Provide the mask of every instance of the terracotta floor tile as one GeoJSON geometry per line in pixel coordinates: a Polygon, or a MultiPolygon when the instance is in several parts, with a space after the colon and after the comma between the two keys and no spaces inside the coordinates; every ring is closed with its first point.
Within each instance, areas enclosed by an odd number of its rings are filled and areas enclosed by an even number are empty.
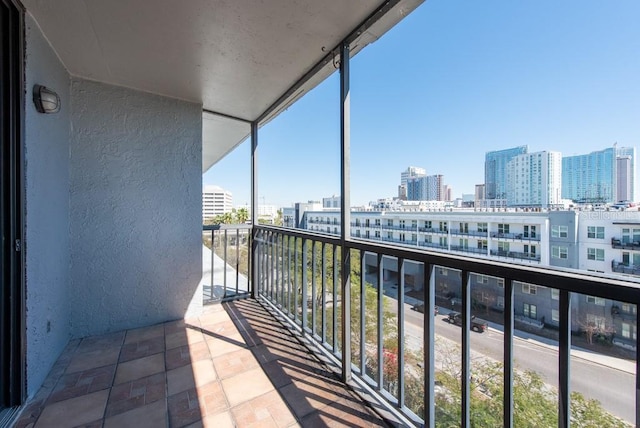
{"type": "Polygon", "coordinates": [[[170,424],[173,427],[183,427],[197,422],[201,420],[203,416],[199,403],[198,394],[195,388],[194,388],[169,396],[168,401],[167,399],[170,424]]]}
{"type": "Polygon", "coordinates": [[[208,345],[210,354],[212,358],[231,352],[247,348],[247,345],[240,333],[224,337],[217,337],[205,336],[207,345],[208,345]]]}
{"type": "Polygon", "coordinates": [[[250,350],[244,349],[222,355],[212,360],[219,378],[224,379],[260,366],[250,350]]]}
{"type": "Polygon", "coordinates": [[[119,359],[120,363],[163,352],[165,351],[164,335],[136,342],[133,342],[123,345],[121,351],[119,359]]]}
{"type": "Polygon", "coordinates": [[[176,348],[170,349],[166,351],[166,360],[167,370],[171,370],[178,367],[189,364],[193,361],[193,362],[211,358],[208,346],[205,340],[204,341],[186,345],[176,348]]]}
{"type": "Polygon", "coordinates": [[[343,389],[339,389],[329,383],[325,383],[323,379],[318,379],[313,377],[309,377],[302,380],[296,380],[280,389],[279,391],[285,400],[293,410],[298,418],[302,418],[316,410],[321,409],[333,403],[344,399],[349,394],[343,389]]]}
{"type": "Polygon", "coordinates": [[[117,363],[120,351],[120,346],[108,347],[104,349],[80,353],[76,352],[71,361],[66,371],[66,374],[76,372],[83,371],[99,367],[110,365],[117,363]]]}
{"type": "Polygon", "coordinates": [[[236,425],[233,420],[231,415],[229,411],[224,411],[214,415],[206,416],[199,424],[191,425],[187,428],[194,428],[197,426],[207,428],[229,428],[238,427],[241,425],[236,425]]]}
{"type": "Polygon", "coordinates": [[[281,428],[286,427],[296,422],[295,417],[277,391],[273,391],[234,407],[232,411],[233,416],[238,426],[247,427],[262,427],[271,426],[281,428]]]}
{"type": "Polygon", "coordinates": [[[225,311],[216,311],[214,312],[210,312],[199,317],[200,324],[205,330],[207,326],[213,325],[222,322],[230,320],[229,314],[225,311]]]}
{"type": "Polygon", "coordinates": [[[46,407],[36,422],[35,427],[40,428],[52,427],[53,428],[74,427],[95,421],[103,416],[104,411],[107,401],[109,390],[100,391],[52,404],[46,407]]]}
{"type": "Polygon", "coordinates": [[[199,405],[202,411],[203,415],[212,415],[228,409],[229,407],[220,382],[218,381],[214,381],[196,388],[197,390],[199,405]]]}
{"type": "Polygon", "coordinates": [[[152,326],[129,330],[126,333],[124,344],[128,344],[143,341],[161,336],[164,336],[164,324],[157,324],[152,326]]]}
{"type": "Polygon", "coordinates": [[[142,378],[165,371],[164,353],[161,352],[154,355],[149,356],[118,364],[115,378],[114,385],[142,378]]]}
{"type": "Polygon", "coordinates": [[[120,384],[113,387],[110,394],[105,414],[107,417],[122,413],[138,407],[146,405],[158,400],[166,398],[166,374],[163,372],[151,376],[133,381],[120,384]]]}
{"type": "Polygon", "coordinates": [[[384,427],[389,425],[358,401],[344,400],[328,405],[308,415],[302,419],[301,425],[307,427],[319,426],[326,427],[361,427],[365,428],[384,427]]]}
{"type": "Polygon", "coordinates": [[[256,368],[221,381],[227,399],[231,407],[235,407],[236,405],[249,400],[258,396],[274,390],[274,386],[260,368],[256,368]]]}
{"type": "Polygon", "coordinates": [[[97,391],[111,387],[114,377],[116,364],[100,367],[84,371],[67,374],[61,377],[49,398],[48,403],[60,401],[97,391]]]}
{"type": "Polygon", "coordinates": [[[165,336],[182,331],[184,331],[187,327],[189,323],[187,321],[183,320],[174,320],[176,321],[171,321],[164,323],[165,336]]]}
{"type": "Polygon", "coordinates": [[[160,428],[168,426],[167,419],[167,408],[165,400],[159,400],[147,405],[104,419],[104,428],[132,428],[147,427],[160,428]]]}
{"type": "Polygon", "coordinates": [[[211,360],[207,359],[192,363],[167,372],[168,395],[170,396],[180,392],[185,391],[198,386],[204,385],[217,379],[217,375],[211,360]]]}
{"type": "Polygon", "coordinates": [[[180,330],[176,332],[165,335],[166,350],[171,349],[178,347],[203,341],[204,337],[202,333],[199,329],[191,328],[187,328],[184,330],[180,330]]]}
{"type": "Polygon", "coordinates": [[[123,343],[126,332],[126,330],[116,332],[102,335],[83,338],[77,348],[76,353],[82,353],[95,351],[99,351],[115,347],[119,348],[123,343]]]}

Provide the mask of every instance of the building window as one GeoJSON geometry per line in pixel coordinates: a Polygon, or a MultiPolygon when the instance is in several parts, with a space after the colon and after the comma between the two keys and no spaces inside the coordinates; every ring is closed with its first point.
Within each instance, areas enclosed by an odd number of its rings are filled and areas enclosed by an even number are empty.
{"type": "Polygon", "coordinates": [[[481,233],[486,233],[488,230],[488,223],[478,223],[477,226],[477,231],[481,233]]]}
{"type": "Polygon", "coordinates": [[[535,225],[524,225],[524,237],[527,238],[537,238],[536,227],[535,225]]]}
{"type": "Polygon", "coordinates": [[[375,219],[375,224],[376,226],[380,226],[381,224],[381,220],[379,219],[375,219]]]}
{"type": "Polygon", "coordinates": [[[369,227],[370,225],[370,219],[365,219],[365,227],[369,227]]]}
{"type": "Polygon", "coordinates": [[[637,306],[634,304],[626,303],[622,303],[621,306],[622,311],[628,313],[636,314],[637,312],[637,306]]]}
{"type": "Polygon", "coordinates": [[[391,232],[387,232],[387,239],[391,240],[392,238],[393,240],[393,233],[391,232]]]}
{"type": "Polygon", "coordinates": [[[552,309],[552,321],[555,322],[559,322],[559,310],[555,309],[552,309]]]}
{"type": "Polygon", "coordinates": [[[416,241],[417,243],[417,234],[413,233],[411,236],[411,241],[415,243],[416,241]]]}
{"type": "Polygon", "coordinates": [[[522,284],[522,292],[525,294],[537,295],[537,286],[529,284],[522,284]]]}
{"type": "Polygon", "coordinates": [[[627,243],[640,242],[640,229],[635,229],[623,228],[622,231],[622,241],[623,243],[627,243]]]}
{"type": "Polygon", "coordinates": [[[587,256],[588,260],[604,261],[604,249],[588,248],[587,251],[587,256]]]}
{"type": "Polygon", "coordinates": [[[418,226],[418,224],[417,220],[412,220],[412,226],[411,224],[412,229],[416,230],[418,226]]]}
{"type": "Polygon", "coordinates": [[[358,237],[360,237],[360,231],[358,228],[355,232],[355,236],[358,237]]]}
{"type": "Polygon", "coordinates": [[[551,292],[551,296],[552,300],[559,300],[559,296],[560,294],[558,289],[553,289],[552,287],[551,292]]]}
{"type": "Polygon", "coordinates": [[[390,220],[387,220],[387,226],[391,226],[392,228],[393,224],[393,220],[392,219],[388,219],[390,220]]]}
{"type": "Polygon", "coordinates": [[[530,257],[535,258],[536,254],[536,246],[534,245],[524,245],[524,251],[523,251],[525,255],[530,257]]]}
{"type": "Polygon", "coordinates": [[[426,235],[424,238],[424,242],[427,243],[432,243],[432,236],[430,235],[426,235]]]}
{"type": "Polygon", "coordinates": [[[460,233],[468,233],[468,223],[459,222],[460,229],[460,233]]]}
{"type": "Polygon", "coordinates": [[[405,227],[405,220],[400,220],[399,223],[401,229],[404,229],[405,227]]]}
{"type": "Polygon", "coordinates": [[[464,239],[460,238],[459,241],[459,246],[463,249],[468,249],[468,239],[464,239]]]}
{"type": "Polygon", "coordinates": [[[508,234],[509,232],[509,224],[498,224],[498,233],[501,234],[508,234]]]}
{"type": "Polygon", "coordinates": [[[480,249],[485,250],[489,247],[488,246],[487,240],[478,240],[477,244],[477,248],[480,249]]]}
{"type": "Polygon", "coordinates": [[[477,275],[477,282],[483,284],[488,284],[488,277],[485,275],[479,275],[481,274],[477,275]]]}
{"type": "Polygon", "coordinates": [[[405,233],[400,233],[400,240],[401,242],[405,242],[405,233]]]}
{"type": "Polygon", "coordinates": [[[605,306],[605,299],[600,297],[592,296],[587,295],[586,298],[587,303],[595,304],[599,306],[605,306]]]}
{"type": "Polygon", "coordinates": [[[439,227],[440,231],[447,232],[448,230],[447,226],[447,222],[439,222],[439,227]]]}
{"type": "Polygon", "coordinates": [[[568,226],[564,225],[552,225],[551,234],[552,238],[567,238],[568,236],[568,226]]]}
{"type": "Polygon", "coordinates": [[[636,340],[637,338],[637,329],[636,325],[633,325],[629,323],[623,322],[622,325],[622,331],[621,333],[624,338],[636,340]]]}
{"type": "MultiPolygon", "coordinates": [[[[371,231],[367,230],[365,232],[365,238],[369,239],[370,237],[370,232],[371,231]]],[[[375,237],[378,238],[380,237],[380,233],[379,231],[375,231],[375,237]]]]}
{"type": "Polygon", "coordinates": [[[605,327],[605,318],[601,316],[599,316],[592,314],[587,314],[587,324],[592,327],[595,327],[599,329],[604,329],[605,327]]]}
{"type": "Polygon", "coordinates": [[[507,242],[498,242],[498,254],[501,255],[507,255],[505,254],[509,252],[509,243],[507,242]]]}
{"type": "Polygon", "coordinates": [[[439,237],[439,242],[440,246],[445,247],[448,245],[447,242],[447,237],[439,237]]]}
{"type": "Polygon", "coordinates": [[[602,226],[588,226],[587,230],[588,234],[588,238],[595,239],[604,239],[604,227],[602,226]]]}
{"type": "Polygon", "coordinates": [[[552,258],[567,259],[568,257],[568,247],[552,246],[552,258]]]}
{"type": "Polygon", "coordinates": [[[523,312],[524,316],[533,319],[537,319],[537,306],[532,304],[524,303],[523,306],[523,312]]]}
{"type": "Polygon", "coordinates": [[[432,221],[425,221],[424,223],[424,227],[427,229],[431,229],[432,227],[432,221]]]}

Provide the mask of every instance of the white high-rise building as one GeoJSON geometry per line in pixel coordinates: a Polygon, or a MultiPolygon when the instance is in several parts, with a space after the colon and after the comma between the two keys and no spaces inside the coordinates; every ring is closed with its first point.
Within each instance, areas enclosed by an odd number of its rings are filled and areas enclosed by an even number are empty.
{"type": "Polygon", "coordinates": [[[401,172],[401,181],[400,185],[405,187],[406,189],[408,179],[410,178],[417,177],[425,176],[427,171],[423,168],[419,167],[409,166],[406,171],[401,172]]]}
{"type": "Polygon", "coordinates": [[[202,206],[203,220],[214,217],[220,214],[228,213],[232,212],[232,193],[221,188],[221,187],[214,185],[206,185],[203,190],[202,197],[202,206]]]}
{"type": "Polygon", "coordinates": [[[507,206],[547,207],[560,204],[561,200],[562,176],[562,156],[560,152],[550,151],[544,151],[533,153],[521,154],[514,157],[507,163],[507,206]]]}

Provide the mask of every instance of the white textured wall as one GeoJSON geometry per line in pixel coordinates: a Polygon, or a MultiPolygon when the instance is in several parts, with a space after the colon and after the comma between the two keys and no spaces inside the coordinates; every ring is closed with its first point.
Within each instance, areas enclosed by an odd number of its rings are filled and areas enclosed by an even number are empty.
{"type": "Polygon", "coordinates": [[[183,317],[191,301],[201,301],[201,217],[202,114],[200,105],[81,79],[71,79],[72,96],[70,170],[71,244],[71,278],[72,336],[78,337],[145,325],[183,317]]]}
{"type": "Polygon", "coordinates": [[[25,112],[25,178],[26,182],[25,199],[26,220],[25,224],[27,335],[27,386],[29,395],[34,395],[70,337],[70,322],[68,296],[70,276],[69,229],[69,187],[70,79],[65,69],[31,17],[26,15],[26,79],[25,112]],[[60,113],[48,115],[37,113],[32,102],[32,88],[35,83],[44,85],[56,91],[61,98],[62,106],[60,113]]]}

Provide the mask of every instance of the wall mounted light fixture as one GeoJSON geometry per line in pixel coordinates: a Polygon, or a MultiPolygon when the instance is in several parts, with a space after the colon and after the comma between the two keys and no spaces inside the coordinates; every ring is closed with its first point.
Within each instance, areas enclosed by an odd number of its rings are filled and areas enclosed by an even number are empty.
{"type": "Polygon", "coordinates": [[[35,105],[37,111],[41,113],[56,113],[60,110],[61,104],[60,99],[57,93],[46,87],[41,85],[36,84],[33,88],[33,101],[35,105]]]}

